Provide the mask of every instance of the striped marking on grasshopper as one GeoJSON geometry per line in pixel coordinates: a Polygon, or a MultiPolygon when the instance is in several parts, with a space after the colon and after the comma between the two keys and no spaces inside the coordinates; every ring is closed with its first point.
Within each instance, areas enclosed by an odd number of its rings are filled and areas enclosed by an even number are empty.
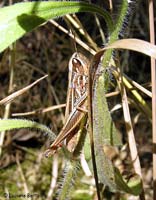
{"type": "Polygon", "coordinates": [[[55,140],[45,152],[45,156],[48,157],[56,152],[58,148],[62,146],[64,141],[70,139],[74,136],[76,131],[75,130],[79,125],[81,121],[85,114],[82,110],[86,110],[87,104],[87,92],[88,72],[89,62],[87,58],[81,54],[77,52],[72,55],[72,56],[69,62],[69,69],[68,82],[67,101],[65,115],[65,123],[63,127],[58,135],[55,140]]]}

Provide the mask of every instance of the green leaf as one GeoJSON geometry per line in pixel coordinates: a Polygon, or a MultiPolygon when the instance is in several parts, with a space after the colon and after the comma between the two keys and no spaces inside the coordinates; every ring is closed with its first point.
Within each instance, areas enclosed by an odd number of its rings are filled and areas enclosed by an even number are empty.
{"type": "MultiPolygon", "coordinates": [[[[108,89],[109,81],[109,76],[107,72],[107,68],[111,65],[112,54],[113,50],[109,50],[105,51],[104,50],[99,52],[94,56],[91,67],[90,72],[90,83],[91,81],[90,88],[91,99],[90,102],[91,106],[90,117],[93,123],[92,127],[94,140],[94,145],[96,165],[99,181],[110,188],[112,192],[121,191],[135,195],[140,195],[142,188],[141,180],[139,176],[137,176],[137,180],[130,182],[134,184],[131,184],[126,183],[119,171],[119,170],[114,167],[112,162],[106,154],[105,152],[105,148],[113,148],[113,146],[121,144],[119,135],[114,125],[110,115],[105,95],[108,89]],[[102,64],[99,62],[102,61],[102,64]],[[94,72],[94,75],[91,74],[94,72]]],[[[111,43],[117,40],[128,8],[128,4],[126,0],[123,0],[119,16],[116,22],[116,26],[114,30],[110,36],[110,43],[111,43]]]]}
{"type": "Polygon", "coordinates": [[[121,145],[121,137],[114,125],[108,107],[107,101],[105,95],[106,90],[104,77],[106,76],[103,73],[98,79],[94,86],[95,86],[95,91],[92,98],[93,98],[93,118],[94,120],[93,125],[93,129],[95,140],[97,139],[95,138],[99,138],[100,142],[104,145],[121,145]]]}
{"type": "Polygon", "coordinates": [[[122,176],[117,168],[114,168],[115,180],[119,190],[122,191],[129,193],[133,195],[138,196],[142,191],[142,183],[139,175],[135,174],[137,175],[132,176],[132,178],[126,183],[122,176]]]}
{"type": "Polygon", "coordinates": [[[72,199],[69,197],[71,197],[75,181],[78,175],[79,170],[80,166],[79,160],[78,159],[72,160],[66,160],[66,165],[64,170],[63,173],[62,177],[63,177],[61,181],[60,182],[58,189],[59,187],[59,189],[57,193],[58,193],[59,200],[72,199]]]}
{"type": "MultiPolygon", "coordinates": [[[[90,89],[89,87],[91,97],[90,102],[91,109],[90,114],[90,118],[92,118],[90,123],[93,123],[92,128],[93,132],[96,166],[98,177],[100,182],[109,187],[111,191],[115,192],[117,191],[121,191],[135,195],[140,195],[142,188],[141,180],[138,175],[136,181],[133,181],[134,185],[126,183],[119,171],[119,170],[114,167],[112,162],[105,152],[105,147],[112,148],[116,145],[120,145],[120,138],[111,118],[108,107],[107,102],[105,95],[108,89],[109,81],[109,75],[107,72],[107,67],[111,66],[111,62],[112,54],[113,50],[109,50],[105,51],[104,50],[99,52],[94,56],[91,67],[90,72],[90,89]],[[102,64],[99,62],[102,61],[102,64]]],[[[123,0],[121,11],[116,27],[112,33],[110,37],[110,44],[117,39],[120,31],[127,6],[127,1],[123,0]]]]}
{"type": "Polygon", "coordinates": [[[30,128],[37,129],[48,134],[48,136],[52,139],[54,139],[56,136],[48,127],[44,125],[30,120],[16,119],[1,119],[0,122],[0,131],[6,131],[15,129],[26,128],[30,128]]]}
{"type": "MultiPolygon", "coordinates": [[[[118,170],[114,167],[112,162],[107,156],[104,150],[106,148],[104,147],[112,148],[116,145],[120,145],[121,143],[120,136],[117,131],[114,125],[110,115],[106,98],[105,94],[107,91],[109,83],[109,76],[108,76],[106,68],[103,68],[103,66],[99,64],[99,60],[96,58],[104,52],[100,51],[94,56],[92,67],[97,66],[97,68],[95,74],[95,78],[92,85],[92,109],[93,127],[94,145],[96,162],[97,164],[97,174],[98,172],[99,181],[105,185],[109,186],[109,187],[112,192],[121,191],[135,195],[139,195],[141,191],[142,187],[141,182],[141,180],[138,176],[134,187],[131,185],[129,185],[125,182],[122,176],[118,170]]],[[[104,66],[107,67],[109,62],[105,62],[108,64],[104,66]]],[[[104,53],[104,57],[103,59],[106,59],[104,53]]],[[[108,60],[107,61],[111,60],[111,58],[108,60]]],[[[94,71],[94,68],[93,70],[90,71],[94,71]]]]}
{"type": "Polygon", "coordinates": [[[70,1],[70,2],[62,1],[60,2],[50,1],[48,2],[32,2],[18,3],[11,6],[5,7],[0,9],[0,36],[1,40],[0,41],[0,52],[2,51],[15,41],[21,37],[26,33],[32,31],[32,30],[45,22],[50,19],[62,16],[68,14],[79,12],[94,12],[99,14],[104,17],[108,26],[109,30],[112,30],[113,25],[111,19],[110,15],[107,12],[100,8],[95,5],[81,2],[74,2],[70,1]]]}
{"type": "Polygon", "coordinates": [[[110,190],[114,192],[118,190],[118,186],[115,180],[114,168],[112,163],[110,159],[105,155],[104,148],[106,146],[112,146],[117,145],[121,145],[120,135],[118,133],[111,118],[108,108],[108,107],[105,95],[105,89],[106,91],[105,84],[104,75],[102,74],[95,82],[95,89],[92,97],[93,99],[93,125],[94,141],[96,160],[97,166],[97,170],[100,182],[101,182],[105,185],[109,186],[110,190]]]}

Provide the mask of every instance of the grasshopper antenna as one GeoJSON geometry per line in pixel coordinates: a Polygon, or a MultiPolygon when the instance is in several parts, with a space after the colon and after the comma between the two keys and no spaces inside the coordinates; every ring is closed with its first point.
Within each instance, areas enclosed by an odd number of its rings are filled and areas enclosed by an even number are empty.
{"type": "Polygon", "coordinates": [[[75,33],[73,31],[74,40],[73,40],[75,52],[77,52],[77,48],[76,44],[75,33]]]}
{"type": "Polygon", "coordinates": [[[70,28],[70,31],[73,36],[72,41],[74,49],[74,52],[78,53],[77,49],[76,40],[76,34],[74,30],[70,28]]]}

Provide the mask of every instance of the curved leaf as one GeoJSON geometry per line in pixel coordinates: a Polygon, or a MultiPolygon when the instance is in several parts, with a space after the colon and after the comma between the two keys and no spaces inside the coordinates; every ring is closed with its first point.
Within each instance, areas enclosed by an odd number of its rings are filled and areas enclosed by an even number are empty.
{"type": "Polygon", "coordinates": [[[104,49],[113,49],[111,48],[118,49],[124,49],[136,51],[152,57],[156,59],[156,46],[146,41],[145,41],[138,39],[124,39],[116,41],[115,42],[111,44],[107,47],[99,51],[104,51],[104,49]]]}
{"type": "Polygon", "coordinates": [[[0,122],[0,131],[6,131],[15,129],[26,128],[32,128],[37,129],[48,134],[48,136],[52,139],[54,139],[56,136],[48,127],[44,125],[30,120],[18,119],[1,119],[0,122]]]}
{"type": "Polygon", "coordinates": [[[95,5],[81,2],[71,2],[73,1],[68,2],[64,1],[65,2],[54,2],[51,1],[47,2],[32,2],[18,3],[11,6],[8,6],[0,9],[0,39],[1,37],[0,44],[0,52],[4,50],[6,48],[12,43],[21,37],[26,33],[32,30],[43,23],[52,18],[54,18],[62,16],[66,14],[69,14],[79,12],[94,12],[99,14],[104,17],[108,26],[109,30],[112,30],[113,25],[111,19],[110,15],[107,12],[100,8],[95,5]]]}

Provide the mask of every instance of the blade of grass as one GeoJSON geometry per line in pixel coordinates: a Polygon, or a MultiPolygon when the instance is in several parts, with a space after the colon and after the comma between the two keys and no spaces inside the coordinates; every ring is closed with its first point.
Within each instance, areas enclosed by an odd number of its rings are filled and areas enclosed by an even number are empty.
{"type": "Polygon", "coordinates": [[[25,87],[20,90],[19,90],[8,96],[0,101],[0,105],[7,104],[12,101],[17,97],[28,91],[28,90],[39,82],[48,76],[49,75],[46,75],[42,77],[31,84],[25,87]]]}
{"type": "Polygon", "coordinates": [[[108,46],[103,49],[107,49],[113,48],[117,49],[124,49],[136,51],[144,54],[156,59],[156,46],[150,43],[139,39],[134,39],[135,38],[131,39],[122,39],[114,42],[108,46]]]}
{"type": "MultiPolygon", "coordinates": [[[[147,115],[149,119],[150,122],[151,120],[151,116],[152,116],[150,107],[148,105],[141,95],[133,86],[131,82],[132,82],[127,76],[123,74],[123,75],[122,79],[123,83],[133,95],[133,98],[137,101],[139,106],[143,113],[145,113],[145,115],[147,115]]],[[[113,71],[114,76],[117,78],[119,77],[119,73],[117,71],[113,71]]]]}
{"type": "MultiPolygon", "coordinates": [[[[128,138],[128,141],[130,152],[131,157],[133,165],[135,172],[135,173],[139,175],[142,181],[142,178],[141,167],[139,158],[137,149],[136,144],[133,128],[132,122],[131,120],[130,111],[129,109],[127,96],[125,86],[124,88],[122,72],[120,72],[120,76],[118,80],[118,83],[120,88],[122,100],[123,110],[124,118],[126,129],[127,134],[128,138]]],[[[143,187],[142,188],[142,193],[140,195],[140,199],[142,200],[146,199],[145,198],[143,187]]]]}
{"type": "MultiPolygon", "coordinates": [[[[153,144],[153,199],[156,199],[156,66],[155,59],[153,58],[151,58],[151,70],[152,88],[152,118],[153,122],[152,126],[153,144]]],[[[149,20],[150,38],[150,42],[153,44],[155,44],[155,39],[154,16],[154,9],[153,0],[149,0],[149,20]]]]}
{"type": "Polygon", "coordinates": [[[97,45],[93,40],[85,29],[82,24],[79,20],[77,16],[66,15],[65,18],[67,18],[67,19],[76,29],[76,31],[77,29],[82,36],[83,34],[84,39],[85,37],[87,41],[94,50],[98,51],[98,49],[97,45]]]}
{"type": "Polygon", "coordinates": [[[144,87],[136,82],[126,75],[124,73],[124,77],[127,78],[127,79],[134,87],[132,87],[132,91],[134,88],[135,87],[139,90],[151,98],[152,98],[152,94],[151,91],[148,90],[144,87]]]}
{"type": "Polygon", "coordinates": [[[50,22],[60,30],[66,34],[74,40],[81,46],[93,55],[97,54],[96,53],[96,51],[94,50],[81,40],[77,37],[75,36],[70,32],[62,26],[55,21],[54,20],[50,20],[50,22]]]}
{"type": "MultiPolygon", "coordinates": [[[[11,44],[10,51],[10,57],[9,61],[10,61],[9,63],[10,71],[9,86],[8,93],[12,92],[13,88],[14,73],[15,63],[16,58],[15,57],[15,44],[13,44],[12,46],[11,44]]],[[[8,118],[10,114],[11,104],[12,103],[9,103],[5,106],[4,117],[2,118],[6,119],[8,118]]],[[[2,148],[5,136],[5,133],[7,132],[3,131],[0,134],[0,157],[2,153],[2,148]]]]}
{"type": "Polygon", "coordinates": [[[79,12],[88,12],[97,13],[105,18],[109,31],[111,32],[113,27],[112,20],[108,12],[95,5],[82,2],[76,2],[72,1],[68,2],[64,1],[53,1],[45,2],[39,1],[41,2],[28,2],[13,4],[15,5],[5,7],[0,9],[0,36],[1,40],[0,45],[0,52],[4,50],[6,48],[12,43],[21,37],[26,33],[31,31],[35,28],[49,20],[53,18],[64,16],[64,15],[79,12]]]}
{"type": "Polygon", "coordinates": [[[46,108],[42,108],[41,110],[41,108],[33,111],[22,113],[13,113],[12,116],[29,116],[30,115],[41,114],[52,111],[53,110],[62,108],[66,106],[66,104],[58,104],[60,105],[51,106],[46,108]]]}
{"type": "Polygon", "coordinates": [[[51,200],[54,192],[54,188],[55,189],[58,176],[58,171],[59,165],[58,158],[58,154],[56,154],[53,156],[52,169],[52,173],[50,186],[47,196],[46,200],[51,200]]]}

